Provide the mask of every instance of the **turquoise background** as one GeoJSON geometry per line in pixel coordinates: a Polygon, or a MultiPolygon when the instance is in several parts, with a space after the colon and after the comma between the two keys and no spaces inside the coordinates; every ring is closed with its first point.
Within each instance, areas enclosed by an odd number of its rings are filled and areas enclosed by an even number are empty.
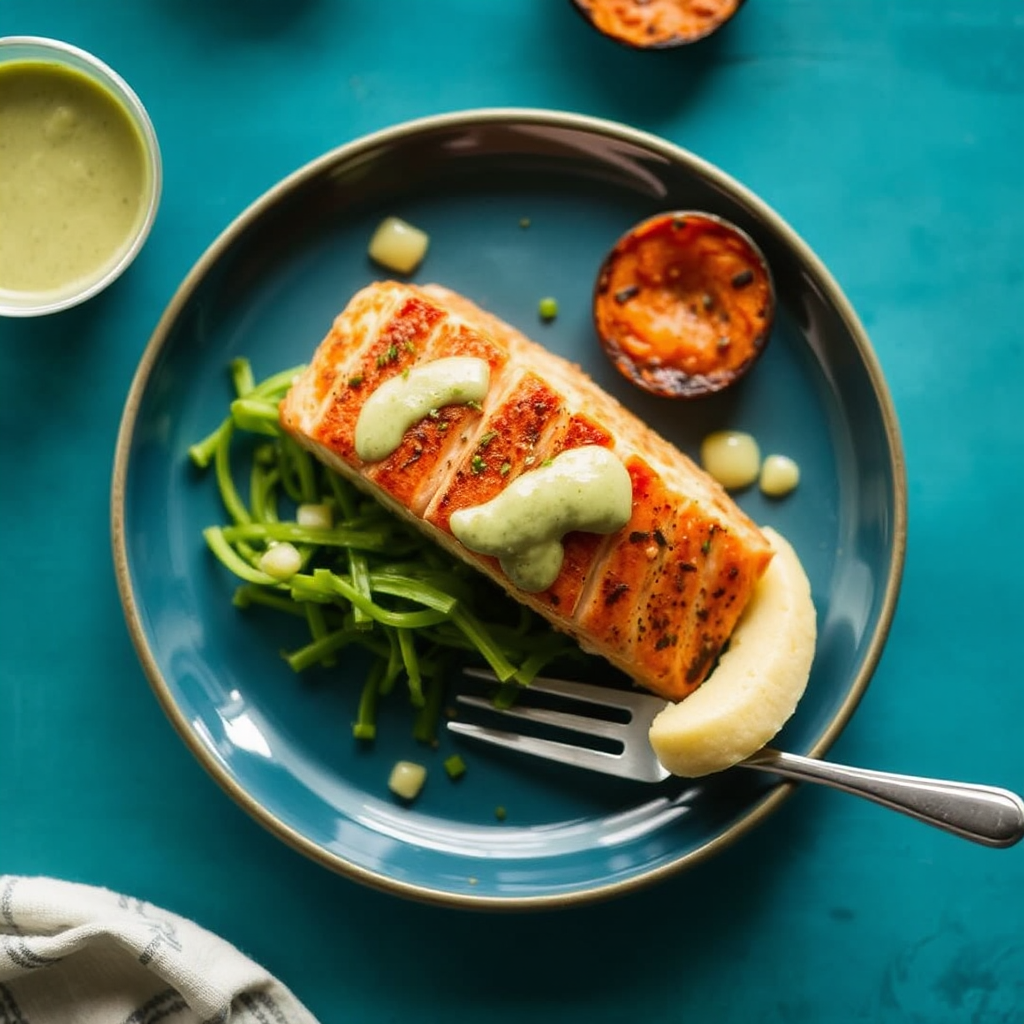
{"type": "Polygon", "coordinates": [[[904,588],[887,649],[863,705],[831,753],[845,762],[1024,788],[1024,516],[1024,14],[1018,1],[751,0],[725,31],[694,48],[648,55],[624,50],[591,32],[563,0],[358,4],[351,0],[150,0],[142,3],[2,0],[0,34],[53,35],[91,50],[121,72],[148,105],[164,150],[165,190],[159,218],[140,259],[111,290],[82,308],[37,321],[0,321],[0,519],[5,578],[0,594],[0,871],[53,875],[119,889],[192,918],[239,946],[286,982],[322,1021],[635,1020],[675,1022],[1020,1021],[1024,1009],[1024,848],[988,851],[843,795],[808,789],[719,858],[654,889],[606,904],[544,915],[490,916],[418,906],[362,888],[302,858],[256,825],[213,784],[174,734],[152,696],[129,641],[112,577],[108,521],[110,468],[121,407],[144,343],[182,276],[232,217],[284,174],[335,145],[409,117],[480,106],[545,106],[615,118],[667,137],[722,167],[771,203],[817,251],[845,289],[871,335],[900,416],[908,468],[910,529],[904,588]]]}

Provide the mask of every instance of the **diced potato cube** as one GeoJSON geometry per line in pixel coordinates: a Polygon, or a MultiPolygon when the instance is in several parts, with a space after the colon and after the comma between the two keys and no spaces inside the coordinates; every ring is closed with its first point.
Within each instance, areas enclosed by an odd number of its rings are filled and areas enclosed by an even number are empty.
{"type": "Polygon", "coordinates": [[[402,274],[411,274],[422,261],[428,248],[429,238],[427,234],[397,217],[387,217],[376,229],[369,246],[369,255],[376,262],[387,268],[402,274]]]}
{"type": "Polygon", "coordinates": [[[302,557],[298,550],[289,542],[285,541],[271,545],[261,556],[259,566],[264,572],[276,579],[287,580],[298,572],[302,564],[302,557]]]}
{"type": "Polygon", "coordinates": [[[306,503],[298,505],[296,513],[296,522],[303,527],[323,529],[330,529],[333,525],[333,514],[331,506],[325,503],[306,503]]]}
{"type": "Polygon", "coordinates": [[[393,766],[389,780],[389,788],[394,794],[407,801],[412,801],[418,796],[425,782],[426,776],[426,769],[423,765],[407,761],[399,761],[393,766]]]}

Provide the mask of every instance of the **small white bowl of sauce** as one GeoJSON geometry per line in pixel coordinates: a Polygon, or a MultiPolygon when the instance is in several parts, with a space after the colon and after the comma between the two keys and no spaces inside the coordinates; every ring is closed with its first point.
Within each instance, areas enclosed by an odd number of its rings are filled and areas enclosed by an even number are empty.
{"type": "Polygon", "coordinates": [[[24,317],[53,313],[78,304],[100,292],[123,273],[145,243],[156,215],[162,186],[162,165],[157,139],[150,119],[138,96],[118,74],[97,58],[74,46],[51,39],[22,36],[0,38],[0,315],[24,317]]]}

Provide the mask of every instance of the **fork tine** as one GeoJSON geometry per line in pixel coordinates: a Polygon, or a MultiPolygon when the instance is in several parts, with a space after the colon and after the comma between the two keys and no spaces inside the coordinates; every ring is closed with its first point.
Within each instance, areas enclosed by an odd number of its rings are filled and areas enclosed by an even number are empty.
{"type": "Polygon", "coordinates": [[[448,730],[497,746],[566,764],[620,777],[649,782],[659,782],[668,776],[659,766],[618,754],[614,754],[580,747],[554,740],[535,737],[494,729],[460,721],[449,721],[448,730]]]}
{"type": "MultiPolygon", "coordinates": [[[[565,697],[583,702],[630,711],[651,718],[665,706],[665,701],[653,695],[539,676],[523,688],[523,693],[536,692],[565,697]]],[[[497,677],[491,671],[474,667],[463,668],[464,676],[492,683],[497,682],[497,677]]]]}
{"type": "Polygon", "coordinates": [[[627,726],[622,723],[612,722],[554,710],[523,705],[514,705],[508,708],[496,707],[492,701],[471,695],[457,694],[456,703],[486,710],[491,713],[564,729],[592,736],[597,736],[614,740],[624,743],[627,726]]]}
{"type": "MultiPolygon", "coordinates": [[[[553,695],[578,702],[581,708],[611,708],[628,713],[629,722],[619,722],[519,703],[508,708],[498,707],[484,698],[463,694],[455,695],[458,704],[545,726],[551,726],[590,736],[614,740],[622,744],[621,753],[602,751],[560,740],[524,735],[510,731],[462,721],[452,721],[447,724],[450,731],[494,745],[571,765],[621,777],[651,783],[663,781],[670,775],[658,761],[647,739],[647,732],[654,718],[665,706],[665,702],[655,696],[538,676],[529,686],[523,688],[522,696],[527,702],[531,692],[553,695]]],[[[493,683],[496,677],[486,670],[465,668],[464,675],[493,683]]]]}

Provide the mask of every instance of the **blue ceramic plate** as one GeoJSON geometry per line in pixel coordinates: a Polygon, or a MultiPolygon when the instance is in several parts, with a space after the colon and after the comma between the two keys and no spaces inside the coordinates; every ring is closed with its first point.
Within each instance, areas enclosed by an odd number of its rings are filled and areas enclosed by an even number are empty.
{"type": "Polygon", "coordinates": [[[575,903],[626,891],[689,866],[745,832],[778,805],[789,788],[752,772],[733,771],[703,780],[647,787],[468,747],[446,735],[437,751],[415,745],[404,701],[389,701],[375,747],[362,750],[349,733],[364,667],[354,654],[332,669],[297,678],[278,654],[304,640],[299,620],[237,610],[230,602],[235,583],[206,550],[200,530],[223,519],[212,480],[191,468],[186,450],[220,421],[231,395],[226,365],[236,355],[250,358],[257,378],[305,361],[353,292],[382,275],[367,261],[366,242],[383,215],[400,215],[430,233],[430,251],[415,280],[449,285],[586,368],[602,385],[687,452],[711,429],[730,427],[752,431],[766,451],[789,453],[802,466],[802,485],[788,499],[772,502],[752,489],[738,499],[756,521],[776,527],[794,543],[810,575],[821,637],[808,692],[777,745],[799,753],[823,754],[847,721],[869,681],[894,610],[904,551],[905,487],[897,427],[885,385],[868,340],[837,286],[809,249],[771,210],[727,176],[674,145],[615,124],[559,113],[506,110],[457,114],[404,125],[339,148],[287,178],[242,214],[200,259],[168,307],[143,357],[127,401],[116,457],[112,511],[116,567],[128,625],[155,694],[189,747],[225,790],[272,832],[321,863],[371,885],[426,901],[497,908],[575,903]],[[678,208],[711,210],[745,228],[762,248],[774,272],[779,306],[771,342],[754,372],[725,394],[688,403],[653,398],[634,389],[609,366],[591,325],[591,292],[602,256],[627,228],[655,212],[678,208]],[[400,756],[428,763],[428,785],[411,809],[396,804],[385,785],[391,766],[400,756]],[[440,761],[459,748],[470,768],[458,784],[445,777],[440,761]],[[538,321],[538,299],[557,296],[561,313],[551,325],[538,321]]]}

